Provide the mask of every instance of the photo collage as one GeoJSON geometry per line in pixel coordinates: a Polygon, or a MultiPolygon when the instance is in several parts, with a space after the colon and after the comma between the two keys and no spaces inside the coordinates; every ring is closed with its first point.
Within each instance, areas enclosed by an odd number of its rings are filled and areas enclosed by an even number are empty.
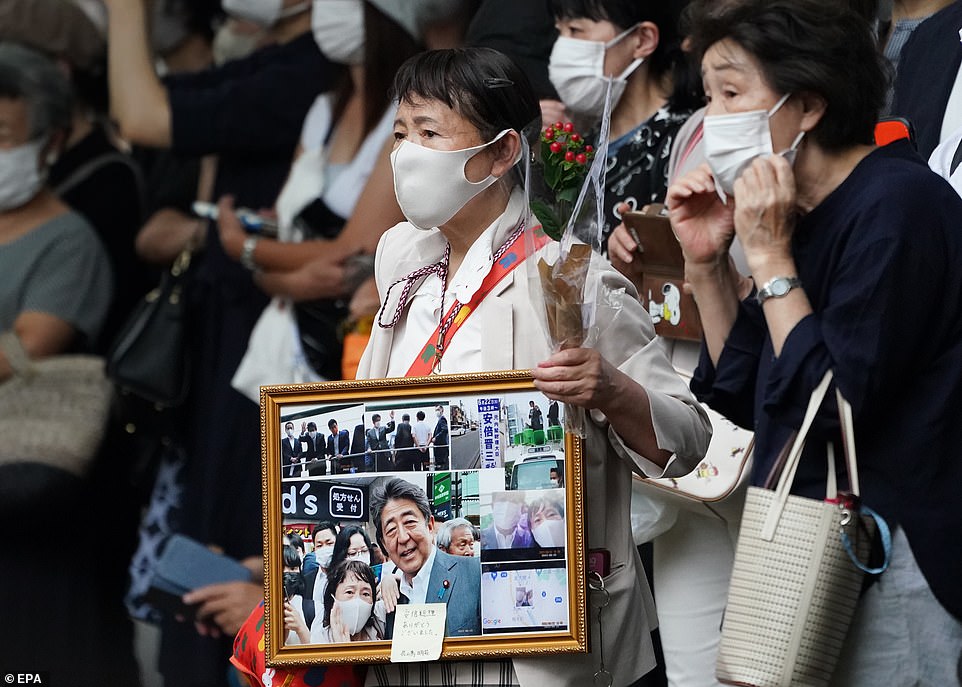
{"type": "Polygon", "coordinates": [[[566,471],[563,407],[531,388],[479,396],[381,399],[366,403],[284,404],[280,413],[280,507],[284,537],[301,539],[311,570],[296,578],[297,566],[285,560],[285,581],[291,579],[292,589],[285,589],[285,645],[391,640],[397,603],[446,603],[446,637],[465,637],[569,630],[571,623],[567,562],[566,471]]]}

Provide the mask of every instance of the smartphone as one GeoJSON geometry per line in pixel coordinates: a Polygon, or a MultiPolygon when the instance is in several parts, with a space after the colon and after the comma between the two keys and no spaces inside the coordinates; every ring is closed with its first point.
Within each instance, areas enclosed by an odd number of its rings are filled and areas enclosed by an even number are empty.
{"type": "MultiPolygon", "coordinates": [[[[276,221],[258,214],[247,208],[236,208],[236,213],[243,227],[248,233],[261,235],[272,238],[276,238],[278,234],[278,227],[276,221]]],[[[192,205],[193,213],[200,217],[216,221],[219,215],[218,207],[214,204],[202,201],[195,201],[192,205]]]]}

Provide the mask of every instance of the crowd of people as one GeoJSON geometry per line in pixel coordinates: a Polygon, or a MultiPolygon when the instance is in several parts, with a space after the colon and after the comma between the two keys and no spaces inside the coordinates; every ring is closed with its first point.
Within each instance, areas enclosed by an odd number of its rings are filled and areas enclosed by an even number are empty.
{"type": "Polygon", "coordinates": [[[441,587],[440,570],[444,571],[449,612],[449,635],[476,634],[480,631],[479,590],[481,568],[476,555],[473,544],[480,539],[477,528],[464,517],[436,523],[424,489],[399,478],[387,478],[372,496],[372,519],[377,541],[372,541],[366,527],[359,525],[341,525],[328,521],[318,522],[312,529],[313,550],[305,555],[303,542],[295,532],[284,534],[283,556],[285,589],[284,621],[287,632],[284,645],[323,644],[391,639],[397,603],[424,603],[424,589],[418,602],[410,582],[425,565],[438,566],[438,578],[432,587],[441,587]],[[416,546],[417,556],[402,554],[412,543],[416,546]],[[413,517],[419,520],[417,528],[400,522],[413,517]],[[458,611],[466,620],[458,620],[458,611]]]}
{"type": "Polygon", "coordinates": [[[427,424],[425,410],[417,410],[415,414],[416,422],[412,425],[410,412],[402,412],[399,423],[395,421],[395,411],[390,411],[388,423],[382,423],[382,416],[378,413],[371,414],[371,427],[364,429],[363,424],[357,425],[352,433],[346,429],[339,429],[336,419],[328,420],[328,436],[319,433],[315,421],[302,421],[299,435],[295,430],[295,424],[290,421],[284,423],[284,437],[281,441],[280,451],[282,476],[288,478],[369,472],[424,471],[432,469],[443,470],[449,468],[450,445],[449,428],[443,406],[434,407],[434,424],[427,424]]]}
{"type": "MultiPolygon", "coordinates": [[[[533,431],[559,425],[558,404],[584,409],[585,540],[611,557],[602,629],[590,607],[590,653],[421,666],[333,669],[324,684],[589,684],[600,669],[617,685],[711,686],[745,488],[720,503],[679,505],[631,476],[678,477],[712,456],[711,427],[720,417],[755,432],[751,484],[763,484],[827,369],[853,408],[863,500],[891,524],[892,565],[864,591],[833,685],[958,685],[962,679],[961,547],[948,545],[962,520],[952,489],[962,478],[956,408],[962,400],[962,246],[956,223],[962,214],[962,0],[222,0],[8,0],[0,12],[0,332],[14,332],[31,360],[81,352],[105,356],[136,305],[181,253],[193,254],[185,298],[189,396],[174,410],[112,419],[93,467],[84,479],[44,473],[44,503],[22,503],[25,456],[3,457],[1,577],[11,612],[2,635],[4,649],[64,684],[140,684],[124,597],[150,569],[153,542],[177,531],[250,567],[253,580],[193,590],[194,620],[147,613],[160,627],[159,671],[167,685],[222,687],[236,684],[231,644],[264,595],[259,410],[234,375],[255,348],[280,364],[263,383],[293,383],[305,364],[315,380],[344,376],[346,331],[367,342],[350,371],[360,379],[529,368],[549,407],[529,403],[527,423],[533,431]],[[582,345],[555,350],[544,333],[543,295],[528,266],[559,259],[559,242],[533,240],[523,160],[542,132],[567,122],[608,155],[597,245],[586,268],[585,306],[597,319],[582,345]],[[645,251],[621,218],[650,204],[666,204],[705,335],[701,343],[656,336],[641,290],[645,251]],[[659,502],[674,516],[640,551],[632,537],[631,502],[659,502]],[[102,566],[54,566],[37,556],[36,532],[64,532],[63,555],[102,566]],[[875,128],[883,118],[902,118],[908,137],[877,146],[875,128]],[[271,314],[276,342],[251,335],[271,314]],[[191,210],[197,200],[217,207],[202,218],[191,210]]],[[[496,505],[497,532],[452,520],[436,532],[429,507],[399,479],[372,498],[373,541],[365,529],[318,523],[311,552],[289,535],[283,563],[291,581],[284,619],[290,644],[391,638],[395,595],[424,596],[414,579],[427,561],[473,580],[476,548],[521,536],[557,543],[565,506],[555,499],[496,505]],[[382,589],[387,560],[397,567],[396,592],[382,589]],[[510,527],[516,508],[527,508],[531,529],[510,527]],[[402,513],[417,521],[409,530],[396,525],[402,513]]],[[[286,421],[280,448],[282,477],[448,468],[451,430],[441,406],[352,428],[286,421]]],[[[794,484],[799,494],[824,495],[826,440],[841,445],[834,405],[828,404],[816,420],[794,484]]],[[[448,610],[448,635],[477,634],[470,592],[448,610]]],[[[0,391],[16,371],[0,351],[0,391]]],[[[234,654],[234,663],[257,685],[263,676],[234,654]]]]}

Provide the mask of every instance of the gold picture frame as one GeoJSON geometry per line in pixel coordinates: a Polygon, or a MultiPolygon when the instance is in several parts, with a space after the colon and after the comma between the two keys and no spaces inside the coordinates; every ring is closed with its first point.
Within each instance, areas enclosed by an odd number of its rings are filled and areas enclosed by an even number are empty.
{"type": "Polygon", "coordinates": [[[485,373],[263,387],[260,403],[265,566],[265,657],[267,665],[288,666],[322,663],[371,663],[391,661],[392,623],[380,591],[386,586],[402,586],[417,598],[417,572],[433,559],[430,582],[423,589],[425,603],[446,603],[447,623],[441,659],[498,658],[588,651],[582,438],[563,431],[563,409],[536,390],[527,370],[485,373]],[[312,525],[333,518],[345,529],[340,546],[365,562],[362,528],[385,556],[379,567],[370,550],[364,575],[353,575],[354,563],[331,560],[327,572],[288,577],[290,587],[285,590],[283,556],[286,531],[301,533],[310,553],[312,525]],[[392,505],[408,501],[388,499],[380,512],[385,536],[379,540],[372,518],[371,497],[384,488],[390,494],[411,492],[417,537],[391,519],[392,505]],[[469,530],[478,542],[461,561],[433,545],[444,521],[464,516],[473,527],[456,528],[465,544],[469,530]],[[356,586],[374,604],[362,607],[367,621],[359,631],[360,612],[348,622],[348,598],[356,586]],[[284,628],[284,609],[287,598],[300,612],[300,633],[284,628]],[[408,433],[423,441],[425,430],[422,421],[432,433],[425,450],[408,445],[408,433]],[[328,579],[341,580],[328,596],[323,593],[328,579]],[[323,433],[324,458],[318,458],[317,437],[323,433]],[[447,421],[447,445],[438,426],[447,421]],[[438,583],[437,569],[452,570],[438,583]],[[409,414],[410,431],[400,427],[409,414]],[[431,514],[423,517],[425,499],[431,514]],[[332,612],[344,623],[331,622],[332,612]],[[302,454],[294,458],[298,441],[302,454]]]}

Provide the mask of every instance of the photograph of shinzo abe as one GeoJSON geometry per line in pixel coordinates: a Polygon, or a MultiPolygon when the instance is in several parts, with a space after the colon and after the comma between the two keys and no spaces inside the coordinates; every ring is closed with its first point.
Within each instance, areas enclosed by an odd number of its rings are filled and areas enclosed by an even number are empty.
{"type": "Polygon", "coordinates": [[[445,638],[569,632],[574,619],[569,587],[567,463],[563,408],[531,387],[522,390],[418,397],[386,397],[367,402],[281,404],[279,418],[280,451],[270,450],[277,482],[282,536],[284,595],[282,647],[392,641],[397,605],[446,603],[445,638]]]}

